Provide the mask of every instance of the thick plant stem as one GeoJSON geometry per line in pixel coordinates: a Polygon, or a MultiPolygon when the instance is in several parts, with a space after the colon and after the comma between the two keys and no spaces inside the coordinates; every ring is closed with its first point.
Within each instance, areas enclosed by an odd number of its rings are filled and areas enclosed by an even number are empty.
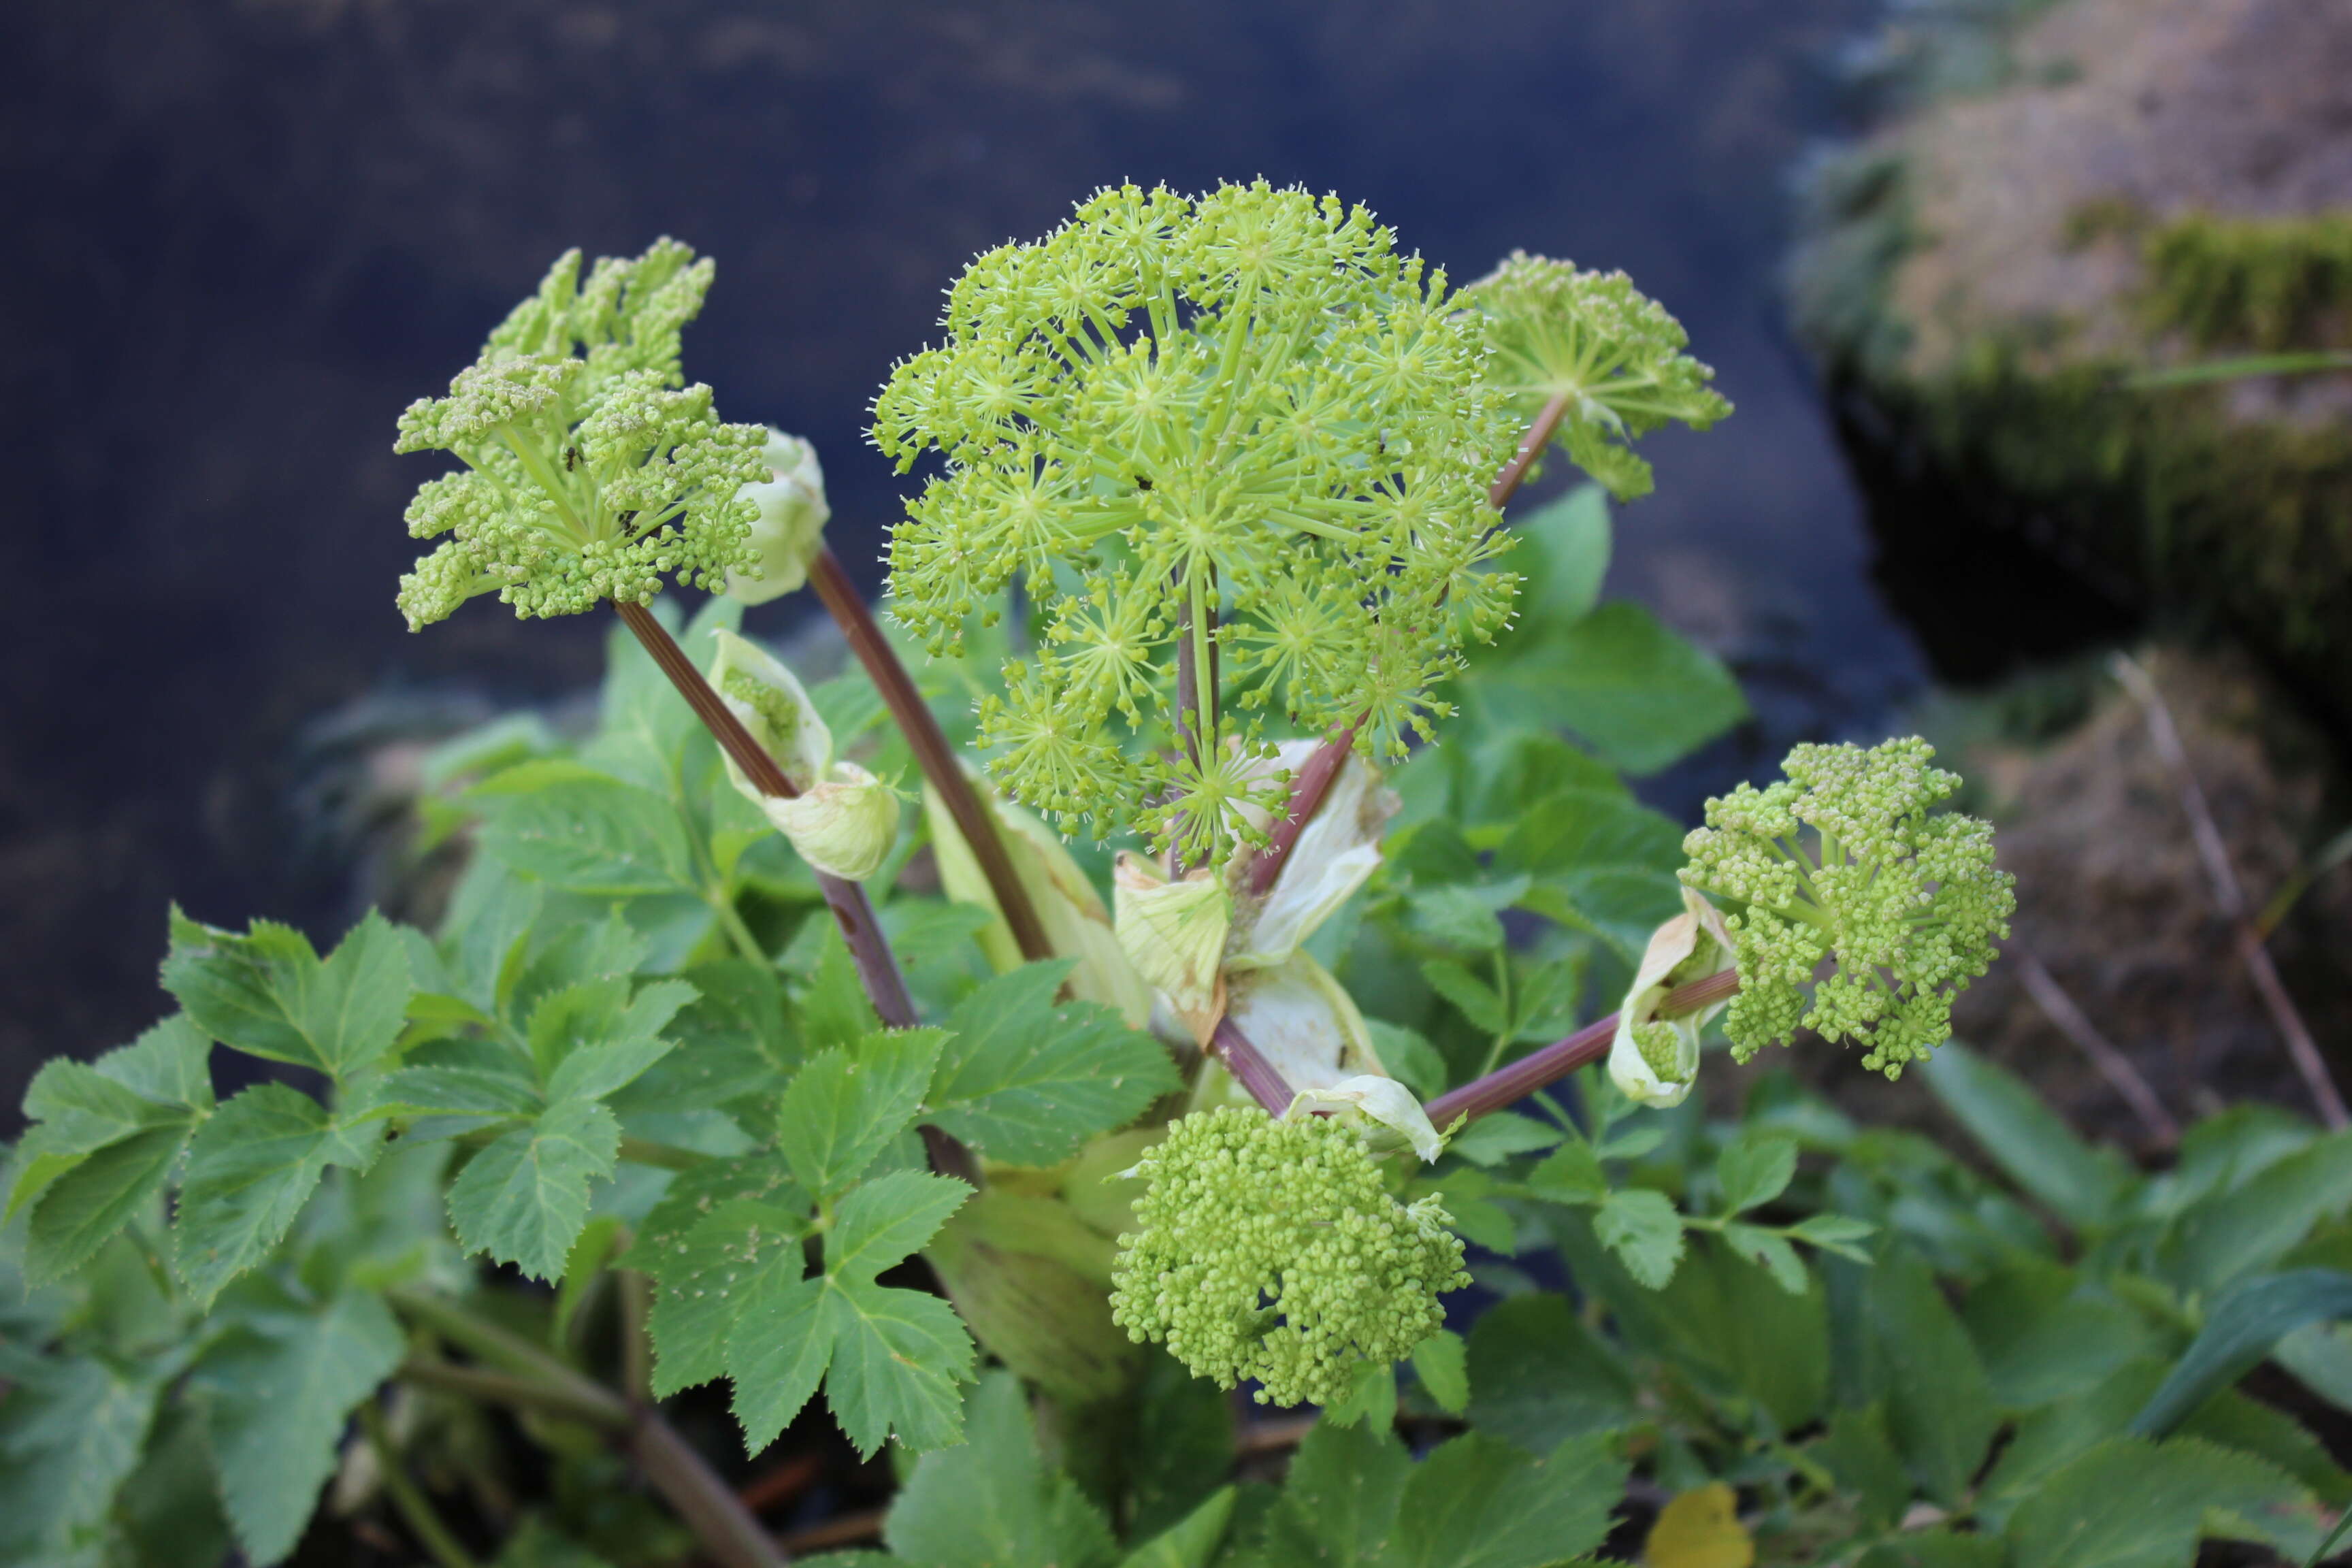
{"type": "Polygon", "coordinates": [[[1562,393],[1554,395],[1545,405],[1521,440],[1514,455],[1489,487],[1489,505],[1499,512],[1517,491],[1538,458],[1555,434],[1570,405],[1571,394],[1562,393]]]}
{"type": "Polygon", "coordinates": [[[475,1559],[465,1550],[425,1494],[404,1470],[380,1407],[372,1397],[359,1405],[359,1423],[375,1457],[382,1485],[412,1532],[441,1568],[476,1568],[475,1559]]]}
{"type": "Polygon", "coordinates": [[[726,1568],[779,1568],[788,1560],[734,1494],[650,1404],[626,1400],[562,1363],[524,1338],[478,1318],[453,1301],[415,1287],[395,1287],[385,1293],[395,1308],[521,1383],[545,1385],[579,1415],[614,1431],[653,1486],[693,1532],[706,1552],[726,1568]]]}
{"type": "MultiPolygon", "coordinates": [[[[643,604],[614,602],[615,612],[748,779],[764,795],[789,799],[800,794],[770,753],[757,742],[667,631],[643,604]]],[[[819,872],[818,884],[851,952],[868,997],[884,1025],[895,1028],[913,1027],[919,1021],[900,967],[882,931],[871,900],[862,885],[819,872]]]]}
{"type": "MultiPolygon", "coordinates": [[[[1432,1123],[1442,1132],[1459,1118],[1473,1121],[1507,1106],[1609,1053],[1621,1016],[1614,1012],[1561,1039],[1438,1098],[1426,1107],[1432,1123]]],[[[1727,971],[1680,986],[1662,999],[1657,1016],[1669,1018],[1683,1016],[1730,997],[1739,988],[1736,971],[1727,971]]]]}
{"type": "Polygon", "coordinates": [[[1292,784],[1283,817],[1266,845],[1261,848],[1251,863],[1245,883],[1247,892],[1261,899],[1269,893],[1306,827],[1328,795],[1352,748],[1360,725],[1352,725],[1326,740],[1309,758],[1292,784]]]}
{"type": "Polygon", "coordinates": [[[1231,1019],[1221,1016],[1210,1042],[1211,1051],[1263,1108],[1276,1118],[1286,1114],[1294,1094],[1280,1074],[1231,1019]]]}
{"type": "Polygon", "coordinates": [[[908,743],[928,782],[939,794],[979,865],[1000,911],[1024,959],[1034,961],[1054,956],[1054,951],[1028,892],[1013,867],[1001,834],[901,659],[882,633],[871,611],[831,550],[820,550],[808,564],[809,580],[881,696],[908,743]]]}

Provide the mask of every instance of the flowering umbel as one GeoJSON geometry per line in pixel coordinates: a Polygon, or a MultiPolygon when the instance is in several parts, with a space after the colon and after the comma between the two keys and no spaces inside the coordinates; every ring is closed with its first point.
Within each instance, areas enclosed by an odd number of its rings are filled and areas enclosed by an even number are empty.
{"type": "Polygon", "coordinates": [[[1357,1127],[1311,1114],[1276,1120],[1255,1109],[1229,1107],[1185,1116],[1137,1167],[1150,1180],[1114,1271],[1113,1317],[1137,1341],[1160,1342],[1194,1373],[1231,1389],[1245,1377],[1262,1383],[1261,1404],[1334,1403],[1349,1392],[1357,1362],[1399,1360],[1444,1324],[1437,1296],[1469,1284],[1460,1243],[1434,1198],[1405,1206],[1390,1194],[1357,1127]]]}
{"type": "Polygon", "coordinates": [[[1265,752],[1264,710],[1314,731],[1357,722],[1368,750],[1391,756],[1443,707],[1432,689],[1455,668],[1459,644],[1501,626],[1516,585],[1510,574],[1473,570],[1505,546],[1483,497],[1515,434],[1498,396],[1481,382],[1479,330],[1449,307],[1443,274],[1426,273],[1364,209],[1259,183],[1191,197],[1129,185],[1101,191],[1043,241],[1001,247],[977,258],[950,293],[946,342],[898,365],[874,408],[877,444],[904,469],[930,450],[947,458],[896,531],[890,557],[896,615],[939,650],[956,644],[968,616],[1021,574],[1041,631],[1034,651],[1006,666],[1006,692],[982,701],[982,732],[1007,793],[1069,826],[1139,826],[1193,865],[1215,863],[1246,826],[1245,808],[1278,800],[1283,780],[1252,765],[1265,752]],[[1204,699],[1180,716],[1180,664],[1189,660],[1204,699]]]}
{"type": "Polygon", "coordinates": [[[1801,1026],[1834,1042],[1851,1038],[1867,1047],[1862,1065],[1893,1077],[1948,1038],[1952,996],[1988,969],[2014,907],[2013,877],[1996,869],[1991,826],[1961,813],[1930,813],[1959,785],[1958,775],[1931,766],[1935,750],[1916,738],[1890,740],[1868,750],[1853,745],[1799,744],[1783,763],[1785,779],[1759,792],[1748,784],[1706,804],[1706,826],[1686,837],[1683,881],[1734,906],[1724,922],[1734,939],[1740,985],[1724,1021],[1736,1055],[1743,1062],[1765,1043],[1789,1044],[1801,1026]],[[1834,959],[1834,971],[1815,983],[1822,960],[1834,959]]]}

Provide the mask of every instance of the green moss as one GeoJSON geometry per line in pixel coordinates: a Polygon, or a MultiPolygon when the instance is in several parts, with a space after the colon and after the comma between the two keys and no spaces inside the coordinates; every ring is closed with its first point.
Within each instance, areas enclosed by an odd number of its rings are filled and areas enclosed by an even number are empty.
{"type": "Polygon", "coordinates": [[[2147,306],[2160,325],[2183,329],[2201,348],[2231,343],[2263,351],[2344,346],[2352,336],[2352,212],[2333,211],[2304,216],[2266,218],[2221,217],[2200,212],[2173,220],[2149,233],[2142,244],[2148,274],[2147,306]]]}
{"type": "Polygon", "coordinates": [[[2121,384],[2128,365],[2082,364],[2052,371],[2021,342],[1981,339],[1953,371],[1923,384],[1874,384],[1871,395],[1901,423],[1921,431],[1941,467],[1965,482],[1988,483],[2042,506],[2070,542],[2102,565],[2137,579],[2159,603],[2210,606],[2254,643],[2339,690],[2352,684],[2352,432],[2336,426],[2240,422],[2225,416],[2226,388],[2137,392],[2121,384]]]}

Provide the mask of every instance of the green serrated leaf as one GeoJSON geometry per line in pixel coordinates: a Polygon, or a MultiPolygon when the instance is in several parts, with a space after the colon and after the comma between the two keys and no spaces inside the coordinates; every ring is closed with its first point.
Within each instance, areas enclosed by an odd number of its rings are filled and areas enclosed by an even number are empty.
{"type": "Polygon", "coordinates": [[[1411,1360],[1417,1378],[1433,1401],[1448,1415],[1462,1415],[1467,1409],[1470,1394],[1466,1359],[1466,1344],[1461,1335],[1441,1329],[1412,1352],[1411,1360]]]}
{"type": "Polygon", "coordinates": [[[1808,1216],[1790,1228],[1790,1234],[1816,1247],[1858,1262],[1868,1262],[1870,1254],[1857,1244],[1875,1234],[1877,1227],[1872,1223],[1844,1215],[1822,1214],[1808,1216]]]}
{"type": "Polygon", "coordinates": [[[1784,1192],[1794,1176],[1798,1154],[1797,1140],[1785,1134],[1745,1132],[1726,1146],[1717,1163],[1717,1181],[1722,1192],[1725,1214],[1738,1214],[1774,1201],[1784,1192]]]}
{"type": "Polygon", "coordinates": [[[2013,1568],[2176,1568],[2193,1560],[2200,1537],[2208,1534],[2240,1534],[2242,1522],[2265,1540],[2290,1533],[2306,1551],[2320,1539],[2319,1514],[2302,1488],[2260,1460],[2185,1438],[2158,1444],[2119,1436],[2102,1444],[2058,1470],[2011,1516],[2006,1531],[2013,1568]]]}
{"type": "Polygon", "coordinates": [[[553,1105],[529,1125],[503,1133],[474,1156],[449,1188],[447,1205],[452,1226],[467,1252],[486,1251],[497,1261],[515,1264],[528,1276],[551,1281],[562,1277],[571,1248],[587,1220],[591,1184],[610,1176],[616,1163],[621,1134],[616,1117],[602,1103],[572,1100],[553,1105]]]}
{"type": "Polygon", "coordinates": [[[97,1568],[108,1538],[108,1517],[120,1488],[137,1466],[169,1367],[128,1366],[85,1356],[11,1357],[9,1393],[0,1400],[0,1561],[51,1568],[97,1568]]]}
{"type": "Polygon", "coordinates": [[[1123,1126],[1156,1100],[1181,1086],[1164,1048],[1150,1037],[1129,1028],[1115,1010],[1083,1001],[1054,1003],[1071,962],[1031,963],[983,984],[953,1010],[945,1023],[948,1033],[926,1100],[931,1121],[992,1160],[1044,1167],[1073,1156],[1087,1138],[1123,1126]]]}
{"type": "Polygon", "coordinates": [[[41,1193],[29,1216],[26,1235],[25,1271],[28,1283],[37,1286],[57,1280],[80,1268],[110,1239],[156,1197],[189,1139],[189,1124],[184,1123],[142,1131],[81,1158],[73,1169],[62,1173],[41,1193]]]}
{"type": "Polygon", "coordinates": [[[576,762],[542,759],[510,767],[467,792],[465,801],[484,814],[483,848],[499,862],[559,889],[600,897],[626,897],[675,892],[698,892],[688,840],[676,807],[665,796],[576,762]]]}
{"type": "Polygon", "coordinates": [[[1387,1560],[1398,1568],[1545,1568],[1597,1549],[1608,1533],[1611,1514],[1623,1490],[1627,1467],[1614,1456],[1614,1439],[1600,1436],[1569,1440],[1539,1460],[1474,1430],[1440,1446],[1414,1469],[1405,1486],[1397,1521],[1396,1549],[1387,1560]]]}
{"type": "Polygon", "coordinates": [[[2162,1247],[2162,1272],[2184,1291],[2200,1294],[2216,1293],[2236,1280],[2273,1266],[2307,1236],[2322,1216],[2341,1214],[2352,1204],[2352,1131],[2328,1134],[2242,1181],[2222,1187],[2191,1204],[2177,1217],[2162,1247]]]}
{"type": "Polygon", "coordinates": [[[173,1250],[179,1272],[199,1304],[207,1304],[230,1278],[261,1262],[289,1230],[330,1163],[364,1171],[383,1147],[381,1124],[341,1125],[319,1102],[284,1085],[267,1083],[252,1087],[224,1104],[195,1133],[190,1143],[186,1171],[178,1199],[173,1250]]]}
{"type": "Polygon", "coordinates": [[[1208,1568],[1226,1534],[1234,1516],[1236,1490],[1230,1485],[1217,1489],[1184,1518],[1146,1541],[1120,1561],[1119,1568],[1208,1568]]]}
{"type": "Polygon", "coordinates": [[[883,1175],[860,1186],[841,1203],[826,1237],[824,1264],[829,1279],[864,1283],[923,1247],[954,1212],[972,1196],[972,1189],[961,1181],[919,1171],[900,1171],[883,1175]]]}
{"type": "Polygon", "coordinates": [[[1450,1003],[1480,1032],[1490,1036],[1504,1034],[1510,1022],[1499,996],[1488,984],[1460,964],[1449,960],[1432,960],[1421,964],[1422,974],[1433,989],[1450,1003]]]}
{"type": "Polygon", "coordinates": [[[945,1041],[939,1028],[874,1032],[853,1051],[835,1047],[814,1056],[797,1074],[780,1101],[777,1122],[782,1150],[798,1180],[812,1193],[831,1196],[855,1182],[889,1141],[908,1126],[919,1110],[945,1041]]]}
{"type": "Polygon", "coordinates": [[[1663,1289],[1673,1277],[1685,1247],[1682,1220],[1670,1199],[1662,1194],[1645,1189],[1625,1189],[1611,1193],[1596,1211],[1593,1231],[1637,1282],[1651,1289],[1663,1289]]]}
{"type": "Polygon", "coordinates": [[[2213,1304],[2195,1342],[2133,1423],[2131,1430],[2140,1436],[2161,1436],[2215,1390],[2227,1386],[2261,1360],[2284,1335],[2310,1322],[2352,1317],[2352,1273],[2324,1269],[2305,1269],[2257,1277],[2239,1283],[2213,1304]]]}
{"type": "Polygon", "coordinates": [[[2104,1225],[2129,1181],[2129,1170],[2112,1150],[2095,1150],[2083,1142],[2031,1088],[1999,1066],[1960,1047],[1939,1049],[1921,1068],[1931,1089],[1983,1150],[2022,1188],[2075,1228],[2104,1225]]]}
{"type": "Polygon", "coordinates": [[[1612,531],[1606,494],[1597,484],[1582,484],[1523,518],[1514,517],[1511,531],[1523,543],[1509,563],[1525,577],[1516,614],[1522,620],[1544,628],[1570,626],[1595,608],[1611,558],[1612,531]]]}
{"type": "Polygon", "coordinates": [[[997,1568],[1053,1564],[1064,1568],[1093,1568],[1109,1562],[1115,1553],[1108,1521],[1068,1477],[1040,1459],[1025,1395],[1017,1378],[1000,1371],[984,1376],[968,1401],[965,1444],[919,1458],[892,1507],[885,1526],[885,1540],[897,1559],[926,1568],[997,1568]]]}
{"type": "Polygon", "coordinates": [[[1565,1297],[1539,1292],[1501,1301],[1479,1319],[1467,1342],[1466,1370],[1472,1398],[1471,1415],[1476,1427],[1535,1455],[1548,1453],[1568,1439],[1617,1429],[1633,1417],[1635,1389],[1623,1360],[1580,1322],[1565,1297]]]}
{"type": "Polygon", "coordinates": [[[1476,668],[1465,683],[1465,706],[1496,728],[1570,729],[1611,764],[1637,775],[1655,772],[1730,727],[1748,712],[1736,680],[1718,660],[1665,627],[1640,605],[1622,600],[1606,603],[1564,630],[1527,643],[1528,657],[1476,668]]]}
{"type": "Polygon", "coordinates": [[[1884,1405],[1875,1403],[1861,1409],[1838,1412],[1827,1433],[1811,1452],[1830,1471],[1841,1490],[1857,1497],[1859,1516],[1866,1528],[1889,1530],[1898,1522],[1912,1494],[1911,1484],[1887,1427],[1884,1405]]]}
{"type": "Polygon", "coordinates": [[[1496,910],[1508,907],[1526,892],[1526,879],[1516,879],[1499,892],[1479,885],[1448,884],[1413,892],[1407,899],[1408,922],[1416,934],[1444,945],[1483,953],[1503,946],[1506,935],[1496,910]]]}
{"type": "Polygon", "coordinates": [[[1776,1284],[1791,1295],[1803,1296],[1809,1288],[1809,1273],[1792,1246],[1780,1235],[1762,1227],[1735,1223],[1725,1225],[1720,1234],[1725,1244],[1736,1254],[1765,1268],[1776,1284]]]}
{"type": "Polygon", "coordinates": [[[1517,1156],[1559,1146],[1566,1136],[1556,1126],[1508,1110],[1495,1112],[1472,1122],[1449,1141],[1446,1152],[1481,1166],[1492,1167],[1517,1156]]]}
{"type": "Polygon", "coordinates": [[[386,1074],[370,1100],[369,1114],[503,1118],[533,1114],[542,1107],[541,1097],[520,1069],[520,1060],[495,1047],[481,1054],[490,1066],[436,1065],[402,1068],[386,1074]]]}
{"type": "Polygon", "coordinates": [[[971,1192],[961,1183],[919,1172],[896,1172],[861,1186],[840,1203],[826,1239],[825,1273],[803,1279],[789,1266],[765,1270],[730,1336],[725,1363],[734,1382],[736,1415],[754,1452],[774,1439],[823,1382],[838,1422],[861,1451],[870,1454],[891,1436],[917,1452],[954,1443],[961,1425],[956,1384],[970,1378],[972,1342],[948,1304],[926,1293],[879,1286],[873,1277],[920,1247],[971,1192]]]}
{"type": "Polygon", "coordinates": [[[233,1329],[208,1349],[195,1369],[194,1382],[204,1391],[206,1428],[230,1521],[248,1558],[257,1564],[276,1563],[292,1550],[316,1505],[320,1489],[334,1469],[341,1436],[352,1412],[398,1366],[405,1344],[398,1325],[379,1298],[368,1291],[346,1290],[318,1310],[258,1312],[241,1316],[233,1329]]]}
{"type": "Polygon", "coordinates": [[[830,918],[811,922],[815,933],[815,961],[797,1000],[803,1051],[812,1054],[829,1047],[852,1048],[880,1026],[853,959],[837,925],[830,918]]]}
{"type": "MultiPolygon", "coordinates": [[[[213,1040],[184,1014],[174,1014],[150,1026],[131,1044],[103,1055],[91,1065],[96,1071],[158,1104],[199,1113],[210,1110],[215,1102],[207,1066],[213,1040]]],[[[27,1115],[35,1114],[28,1102],[27,1115]]]]}
{"type": "Polygon", "coordinates": [[[1948,1508],[1960,1504],[2000,1424],[1999,1412],[1979,1354],[1927,1264],[1909,1251],[1897,1249],[1869,1271],[1867,1313],[1872,1337],[1885,1369],[1889,1426],[1911,1471],[1928,1496],[1948,1508]]]}
{"type": "Polygon", "coordinates": [[[525,963],[530,930],[541,910],[544,894],[541,884],[517,875],[489,856],[477,857],[459,883],[437,944],[445,959],[444,969],[458,997],[481,1016],[494,1019],[504,1016],[525,963]]]}
{"type": "Polygon", "coordinates": [[[1580,1138],[1565,1142],[1529,1172],[1526,1184],[1530,1193],[1549,1201],[1575,1205],[1598,1204],[1610,1190],[1598,1156],[1592,1146],[1580,1138]]]}
{"type": "Polygon", "coordinates": [[[189,1018],[215,1039],[248,1054],[317,1070],[339,1080],[381,1058],[399,1037],[412,989],[405,943],[394,927],[373,910],[353,928],[323,963],[302,933],[272,922],[257,921],[244,937],[190,921],[174,910],[171,923],[172,948],[163,966],[163,984],[180,1000],[189,1018]]]}
{"type": "Polygon", "coordinates": [[[1413,1466],[1403,1447],[1387,1430],[1318,1423],[1301,1444],[1281,1499],[1267,1523],[1267,1561],[1328,1563],[1338,1568],[1369,1568],[1390,1562],[1387,1548],[1395,1527],[1400,1501],[1413,1466]]]}
{"type": "Polygon", "coordinates": [[[628,1258],[654,1276],[656,1290],[648,1327],[656,1355],[652,1392],[661,1399],[726,1374],[728,1337],[754,1300],[773,1283],[797,1283],[803,1270],[801,1242],[810,1227],[806,1202],[772,1159],[729,1163],[754,1168],[721,1173],[705,1165],[673,1184],[672,1197],[688,1177],[703,1176],[704,1192],[695,1199],[691,1226],[682,1235],[673,1231],[659,1210],[649,1217],[628,1258]]]}

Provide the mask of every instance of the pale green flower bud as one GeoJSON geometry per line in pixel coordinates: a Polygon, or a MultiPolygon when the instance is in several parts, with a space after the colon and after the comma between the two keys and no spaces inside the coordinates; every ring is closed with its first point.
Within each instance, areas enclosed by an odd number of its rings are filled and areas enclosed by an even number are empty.
{"type": "Polygon", "coordinates": [[[1686,887],[1684,890],[1685,912],[1664,922],[1654,932],[1622,1006],[1609,1058],[1610,1077],[1620,1091],[1644,1106],[1664,1109],[1681,1104],[1695,1082],[1699,1062],[1699,1037],[1705,1024],[1722,1009],[1721,1002],[1674,1020],[1658,1019],[1656,1012],[1666,994],[1676,987],[1735,967],[1733,943],[1720,914],[1704,897],[1686,887]]]}
{"type": "Polygon", "coordinates": [[[830,515],[821,466],[812,443],[771,428],[762,458],[772,478],[744,486],[737,494],[757,505],[758,514],[751,528],[751,542],[759,563],[755,573],[730,571],[728,576],[727,594],[746,605],[760,605],[801,588],[805,583],[809,563],[823,546],[823,531],[830,515]]]}
{"type": "Polygon", "coordinates": [[[1232,901],[1224,887],[1202,868],[1178,881],[1169,882],[1150,859],[1129,850],[1118,857],[1114,872],[1115,925],[1119,942],[1138,974],[1165,996],[1172,1008],[1204,1047],[1224,1007],[1224,982],[1221,972],[1232,916],[1232,901]]]}
{"type": "Polygon", "coordinates": [[[896,840],[899,806],[896,793],[856,763],[834,760],[831,734],[802,684],[781,661],[729,629],[716,631],[720,651],[709,677],[722,699],[801,793],[792,798],[764,795],[722,751],[728,774],[734,787],[787,837],[804,860],[818,871],[855,881],[872,876],[896,840]]]}
{"type": "Polygon", "coordinates": [[[1368,1134],[1368,1146],[1378,1153],[1385,1142],[1410,1146],[1423,1162],[1434,1162],[1444,1148],[1444,1140],[1433,1125],[1423,1104],[1402,1084],[1389,1077],[1366,1075],[1346,1079],[1326,1088],[1300,1089],[1285,1113],[1287,1118],[1322,1111],[1363,1118],[1384,1131],[1368,1134]]]}
{"type": "Polygon", "coordinates": [[[772,824],[784,834],[803,858],[816,870],[856,882],[872,876],[897,839],[900,804],[896,792],[855,762],[836,761],[828,778],[793,799],[762,798],[758,803],[772,824]]]}

